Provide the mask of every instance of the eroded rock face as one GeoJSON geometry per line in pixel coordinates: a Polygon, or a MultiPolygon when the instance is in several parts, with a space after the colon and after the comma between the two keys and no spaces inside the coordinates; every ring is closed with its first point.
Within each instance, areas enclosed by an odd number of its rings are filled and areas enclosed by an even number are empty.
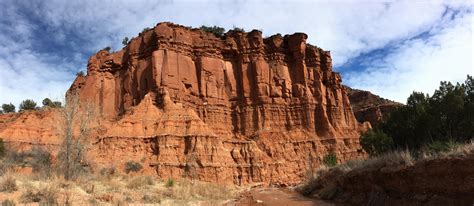
{"type": "Polygon", "coordinates": [[[341,83],[341,76],[332,70],[332,60],[329,52],[306,43],[307,35],[302,33],[284,36],[276,35],[262,39],[262,32],[255,30],[247,33],[230,30],[223,39],[202,31],[168,23],[160,23],[154,28],[142,33],[121,50],[113,53],[103,50],[98,52],[89,59],[87,75],[76,79],[67,94],[78,93],[81,102],[93,103],[102,125],[99,131],[93,134],[89,155],[98,164],[114,165],[120,167],[130,160],[141,162],[144,166],[144,172],[157,175],[163,178],[185,176],[207,181],[243,184],[256,182],[289,184],[297,182],[304,178],[307,168],[319,165],[327,152],[335,152],[340,161],[363,156],[358,140],[360,132],[365,129],[355,118],[347,95],[341,83]]]}
{"type": "Polygon", "coordinates": [[[391,112],[397,108],[403,105],[403,104],[386,99],[380,97],[368,91],[353,89],[349,87],[345,86],[346,90],[352,106],[353,111],[357,120],[362,123],[365,122],[370,122],[371,126],[374,127],[378,126],[389,114],[391,112]]]}

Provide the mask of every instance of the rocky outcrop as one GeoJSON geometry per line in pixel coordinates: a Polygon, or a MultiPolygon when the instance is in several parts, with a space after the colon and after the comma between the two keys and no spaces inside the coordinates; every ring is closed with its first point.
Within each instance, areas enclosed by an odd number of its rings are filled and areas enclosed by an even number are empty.
{"type": "Polygon", "coordinates": [[[395,109],[403,105],[403,104],[386,99],[383,98],[368,91],[360,90],[351,88],[347,86],[344,86],[345,88],[351,103],[353,111],[357,120],[361,123],[365,122],[369,122],[374,127],[378,125],[395,109]]]}
{"type": "MultiPolygon", "coordinates": [[[[230,31],[221,39],[212,34],[170,23],[160,23],[155,28],[144,31],[130,41],[122,50],[111,53],[103,49],[92,56],[88,61],[87,75],[77,77],[67,95],[78,94],[80,102],[95,105],[99,128],[92,137],[89,155],[96,163],[121,167],[128,161],[138,161],[144,165],[144,172],[157,175],[162,178],[187,176],[207,181],[226,182],[241,184],[256,182],[291,184],[304,178],[306,168],[320,164],[324,155],[333,151],[341,161],[362,156],[358,138],[361,131],[367,128],[355,120],[349,100],[338,73],[332,71],[331,57],[329,52],[306,43],[307,35],[303,33],[282,36],[277,34],[264,39],[260,31],[254,30],[250,32],[230,31]]],[[[0,137],[8,132],[8,128],[0,132],[0,137]]]]}
{"type": "Polygon", "coordinates": [[[16,150],[24,150],[29,149],[33,146],[40,146],[52,149],[57,149],[57,145],[59,145],[61,141],[58,134],[58,128],[59,112],[56,110],[46,110],[40,111],[31,112],[25,111],[17,113],[9,113],[0,115],[0,136],[5,142],[9,144],[8,147],[11,147],[16,150]]]}

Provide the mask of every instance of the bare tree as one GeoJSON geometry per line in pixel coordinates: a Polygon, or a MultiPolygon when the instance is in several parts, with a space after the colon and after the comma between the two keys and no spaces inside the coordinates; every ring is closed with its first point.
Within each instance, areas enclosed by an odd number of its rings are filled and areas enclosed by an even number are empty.
{"type": "Polygon", "coordinates": [[[91,105],[81,105],[78,96],[79,95],[67,95],[65,105],[61,110],[61,120],[60,131],[62,138],[61,148],[58,154],[58,172],[63,175],[66,180],[74,179],[84,172],[86,163],[85,156],[86,149],[85,144],[86,139],[89,134],[90,127],[89,124],[93,117],[93,110],[91,105]]]}

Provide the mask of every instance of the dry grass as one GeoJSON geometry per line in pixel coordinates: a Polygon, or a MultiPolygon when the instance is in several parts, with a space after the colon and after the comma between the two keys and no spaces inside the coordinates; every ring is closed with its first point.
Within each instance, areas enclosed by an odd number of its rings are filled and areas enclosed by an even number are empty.
{"type": "Polygon", "coordinates": [[[237,194],[235,190],[229,186],[214,184],[211,183],[183,180],[173,186],[160,191],[164,195],[166,199],[180,200],[184,202],[194,200],[204,200],[214,202],[218,202],[224,200],[230,199],[237,194]]]}
{"type": "Polygon", "coordinates": [[[181,205],[194,204],[215,205],[221,203],[236,196],[241,189],[232,186],[226,186],[196,181],[193,182],[181,179],[173,180],[175,184],[171,187],[167,187],[167,178],[163,179],[159,179],[155,177],[142,175],[134,175],[112,174],[106,172],[103,174],[91,175],[72,181],[68,181],[61,177],[53,176],[46,178],[39,178],[35,175],[19,174],[12,174],[8,172],[0,179],[3,186],[10,185],[14,182],[16,189],[8,189],[12,193],[8,193],[6,189],[0,193],[0,199],[8,199],[18,204],[62,205],[79,205],[83,204],[92,205],[120,205],[137,204],[135,205],[148,204],[181,205]]]}
{"type": "Polygon", "coordinates": [[[3,175],[0,181],[0,192],[5,192],[10,193],[18,190],[18,187],[16,183],[16,180],[11,173],[7,173],[3,175]]]}
{"type": "Polygon", "coordinates": [[[303,195],[309,195],[318,188],[322,194],[318,194],[321,195],[326,196],[327,199],[331,199],[330,196],[335,190],[335,182],[352,172],[363,172],[379,170],[397,170],[401,168],[412,166],[418,162],[439,158],[460,157],[474,154],[474,141],[466,144],[458,144],[446,151],[436,153],[427,150],[420,152],[415,158],[408,150],[390,152],[364,160],[352,160],[340,165],[333,167],[322,166],[313,172],[313,174],[302,184],[294,188],[303,195]]]}
{"type": "Polygon", "coordinates": [[[432,159],[436,158],[453,157],[459,157],[469,155],[474,153],[474,139],[470,142],[465,144],[456,144],[452,145],[450,149],[448,151],[438,152],[440,153],[435,153],[427,151],[423,151],[420,159],[432,159]]]}
{"type": "Polygon", "coordinates": [[[127,183],[126,187],[130,189],[139,189],[146,186],[151,186],[155,184],[155,183],[152,177],[148,176],[135,176],[137,177],[132,177],[127,183]]]}
{"type": "Polygon", "coordinates": [[[32,187],[27,189],[21,194],[20,198],[20,202],[23,203],[30,203],[35,202],[48,205],[56,205],[58,204],[59,192],[59,185],[50,182],[46,182],[46,183],[41,184],[41,186],[37,188],[32,187]]]}
{"type": "Polygon", "coordinates": [[[410,152],[405,150],[406,151],[399,151],[389,152],[376,157],[377,158],[372,158],[365,160],[352,160],[336,167],[346,172],[354,170],[359,170],[363,169],[367,170],[385,168],[401,166],[409,166],[413,165],[415,161],[410,152]]]}
{"type": "Polygon", "coordinates": [[[14,201],[9,199],[4,200],[1,204],[3,206],[15,206],[16,205],[14,201]]]}
{"type": "Polygon", "coordinates": [[[161,203],[162,197],[161,195],[152,193],[151,194],[147,194],[143,195],[143,197],[141,199],[142,202],[148,204],[157,204],[161,203]]]}

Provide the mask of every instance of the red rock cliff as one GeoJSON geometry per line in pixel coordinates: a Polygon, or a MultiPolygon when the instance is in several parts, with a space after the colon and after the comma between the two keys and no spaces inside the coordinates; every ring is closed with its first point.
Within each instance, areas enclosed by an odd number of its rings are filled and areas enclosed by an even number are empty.
{"type": "Polygon", "coordinates": [[[386,99],[382,98],[377,95],[370,93],[372,92],[357,89],[353,89],[349,87],[344,86],[351,103],[353,111],[357,120],[362,123],[363,122],[370,122],[371,126],[376,127],[386,119],[390,113],[399,107],[403,105],[403,104],[386,99]]]}
{"type": "Polygon", "coordinates": [[[294,183],[302,179],[308,167],[320,164],[325,154],[335,152],[341,161],[361,156],[359,133],[363,128],[354,117],[348,97],[341,83],[341,76],[332,70],[331,57],[329,52],[306,43],[307,35],[303,33],[282,36],[276,35],[262,39],[262,32],[255,30],[248,32],[229,31],[223,38],[216,38],[213,34],[169,23],[160,23],[154,28],[143,32],[120,51],[110,53],[103,49],[89,59],[86,76],[76,78],[68,93],[78,93],[81,101],[95,103],[104,127],[95,135],[89,154],[98,164],[122,166],[129,160],[142,162],[147,173],[156,174],[162,178],[189,176],[203,180],[241,184],[256,182],[275,183],[294,183]]]}

